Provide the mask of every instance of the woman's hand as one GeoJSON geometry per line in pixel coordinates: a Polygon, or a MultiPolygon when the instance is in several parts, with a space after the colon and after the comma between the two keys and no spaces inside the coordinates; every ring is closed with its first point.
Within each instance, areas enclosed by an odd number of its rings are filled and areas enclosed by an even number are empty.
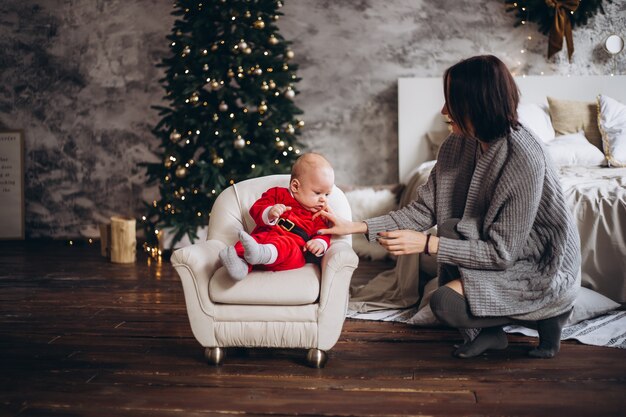
{"type": "Polygon", "coordinates": [[[335,215],[329,207],[314,214],[313,217],[321,216],[333,225],[332,227],[325,229],[320,229],[317,234],[324,235],[329,234],[340,235],[344,235],[358,233],[367,233],[367,224],[364,222],[354,222],[335,215]]]}
{"type": "Polygon", "coordinates": [[[379,234],[378,242],[391,254],[396,256],[401,255],[420,253],[424,252],[426,240],[426,234],[411,230],[397,230],[393,231],[381,232],[379,234]]]}

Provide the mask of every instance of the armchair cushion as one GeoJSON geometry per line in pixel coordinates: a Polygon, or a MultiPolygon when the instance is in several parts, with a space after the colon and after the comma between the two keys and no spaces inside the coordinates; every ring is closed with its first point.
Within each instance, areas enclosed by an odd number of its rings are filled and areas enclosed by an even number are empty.
{"type": "Polygon", "coordinates": [[[253,271],[241,281],[236,281],[231,278],[224,267],[219,268],[209,283],[209,297],[214,303],[248,305],[276,305],[287,306],[312,304],[319,298],[320,290],[320,270],[318,266],[311,264],[307,264],[300,269],[273,272],[267,271],[253,271]]]}

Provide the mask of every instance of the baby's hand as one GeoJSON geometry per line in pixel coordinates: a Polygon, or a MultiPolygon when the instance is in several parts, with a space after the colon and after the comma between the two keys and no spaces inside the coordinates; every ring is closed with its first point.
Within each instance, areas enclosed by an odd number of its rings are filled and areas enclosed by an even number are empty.
{"type": "Polygon", "coordinates": [[[283,204],[277,204],[273,206],[272,206],[268,213],[268,218],[270,222],[272,222],[277,219],[286,211],[291,210],[291,207],[283,204]]]}
{"type": "Polygon", "coordinates": [[[319,239],[312,239],[308,241],[307,241],[305,245],[305,251],[307,250],[316,256],[320,256],[323,255],[325,247],[324,247],[323,243],[320,242],[319,239]]]}

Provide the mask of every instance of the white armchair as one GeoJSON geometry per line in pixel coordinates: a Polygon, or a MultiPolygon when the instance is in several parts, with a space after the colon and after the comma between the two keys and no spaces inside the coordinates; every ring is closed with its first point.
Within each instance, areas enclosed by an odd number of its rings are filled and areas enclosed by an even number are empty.
{"type": "MultiPolygon", "coordinates": [[[[327,359],[326,351],[332,348],[338,340],[345,318],[349,294],[349,285],[352,274],[358,263],[358,258],[352,248],[350,236],[334,237],[328,250],[322,259],[321,266],[310,264],[298,269],[278,272],[253,271],[242,281],[232,280],[219,260],[218,254],[221,249],[236,242],[240,230],[251,232],[255,225],[248,211],[265,190],[278,186],[288,187],[290,175],[274,175],[243,181],[228,188],[221,193],[214,204],[210,217],[207,240],[175,251],[171,260],[182,281],[187,310],[193,334],[205,350],[205,356],[210,364],[219,365],[223,362],[226,347],[271,347],[308,349],[307,360],[312,367],[323,367],[327,359]]],[[[329,198],[329,206],[342,217],[351,218],[351,209],[343,192],[335,187],[329,198]]]]}

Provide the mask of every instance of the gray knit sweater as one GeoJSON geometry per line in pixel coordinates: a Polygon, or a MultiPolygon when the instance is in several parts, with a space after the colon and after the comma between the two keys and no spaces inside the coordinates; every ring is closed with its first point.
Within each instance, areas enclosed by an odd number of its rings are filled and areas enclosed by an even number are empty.
{"type": "Polygon", "coordinates": [[[438,263],[458,265],[465,294],[473,314],[477,316],[507,316],[523,320],[536,320],[551,317],[566,311],[573,305],[580,285],[580,241],[572,215],[566,204],[558,176],[541,143],[526,128],[522,128],[493,143],[480,159],[476,162],[478,141],[451,134],[441,147],[437,162],[427,182],[418,189],[417,199],[405,207],[386,215],[366,220],[369,240],[374,240],[380,231],[404,229],[423,231],[450,218],[461,218],[456,228],[464,240],[439,238],[438,263]]]}

